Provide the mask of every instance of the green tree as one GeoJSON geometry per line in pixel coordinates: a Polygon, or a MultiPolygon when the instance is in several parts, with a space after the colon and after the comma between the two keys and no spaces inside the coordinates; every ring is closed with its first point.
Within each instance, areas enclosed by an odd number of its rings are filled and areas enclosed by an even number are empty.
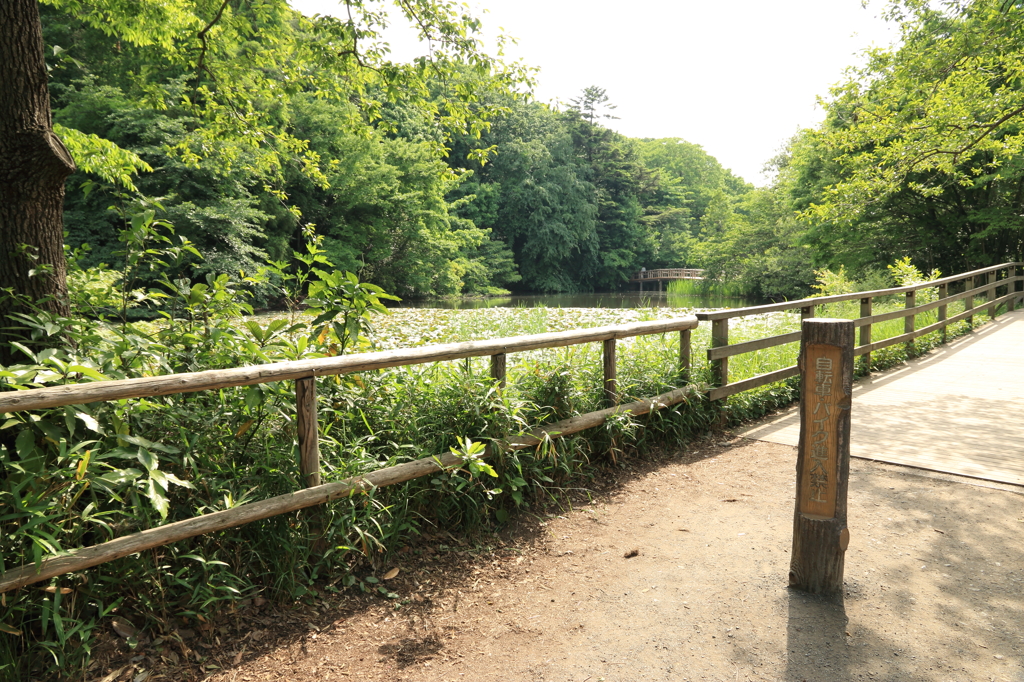
{"type": "Polygon", "coordinates": [[[1024,6],[999,0],[925,2],[908,0],[889,5],[888,18],[900,24],[903,44],[895,48],[872,50],[864,67],[851,70],[826,103],[828,117],[815,143],[821,160],[816,165],[828,180],[805,212],[817,221],[815,245],[838,253],[827,258],[849,263],[886,262],[907,254],[923,265],[953,271],[1018,257],[1024,252],[1024,236],[1019,219],[1024,181],[1020,154],[1024,148],[1024,88],[1021,69],[1024,62],[1024,6]]]}
{"type": "MultiPolygon", "coordinates": [[[[115,72],[135,85],[131,96],[162,102],[167,84],[176,79],[183,84],[178,105],[190,112],[198,122],[172,150],[184,164],[199,165],[210,149],[223,149],[223,140],[231,140],[237,156],[217,160],[249,165],[259,175],[280,176],[284,164],[296,164],[309,177],[324,185],[327,177],[319,156],[282,124],[282,105],[302,90],[357,105],[350,109],[353,128],[372,123],[387,128],[385,104],[399,99],[431,118],[442,137],[430,142],[435,156],[444,154],[443,141],[453,130],[479,135],[493,112],[476,104],[476,85],[502,90],[525,81],[526,73],[518,64],[507,67],[481,50],[478,21],[453,4],[436,0],[397,1],[397,13],[431,43],[430,56],[406,65],[392,62],[379,33],[388,21],[384,8],[353,2],[349,19],[306,18],[292,11],[284,0],[254,0],[237,6],[225,0],[150,0],[128,4],[111,0],[45,0],[65,15],[69,34],[89,33],[82,47],[106,46],[96,69],[103,73],[115,72]],[[488,76],[449,87],[447,76],[468,71],[488,76]]],[[[38,2],[32,0],[4,3],[0,33],[0,85],[5,93],[0,128],[0,153],[5,193],[0,211],[0,288],[46,302],[55,312],[67,312],[61,214],[64,179],[75,169],[70,155],[52,130],[38,2]]],[[[0,326],[7,327],[17,306],[8,296],[0,306],[0,326]]],[[[62,48],[74,52],[77,43],[62,48]]]]}

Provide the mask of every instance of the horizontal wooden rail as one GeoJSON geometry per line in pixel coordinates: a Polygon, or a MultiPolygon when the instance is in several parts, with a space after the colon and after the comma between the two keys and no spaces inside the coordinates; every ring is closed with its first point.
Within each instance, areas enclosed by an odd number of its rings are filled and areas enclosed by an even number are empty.
{"type": "MultiPolygon", "coordinates": [[[[689,374],[690,331],[699,325],[694,315],[680,318],[455,344],[449,344],[223,370],[0,392],[0,412],[25,411],[72,404],[156,396],[286,380],[296,380],[297,421],[299,426],[300,473],[307,489],[150,529],[91,547],[74,549],[0,575],[0,592],[86,568],[158,546],[312,506],[378,487],[403,482],[463,463],[456,455],[418,460],[333,483],[320,485],[315,383],[312,377],[490,355],[492,377],[502,386],[505,379],[506,354],[594,342],[604,342],[605,388],[616,402],[616,339],[676,331],[680,333],[680,378],[689,374]]],[[[656,397],[598,411],[534,429],[507,444],[514,449],[534,447],[548,439],[560,437],[599,425],[612,414],[644,414],[705,393],[704,387],[687,386],[656,397]]]]}
{"type": "Polygon", "coordinates": [[[711,389],[709,393],[709,399],[718,400],[741,392],[786,379],[799,374],[798,366],[792,366],[755,376],[750,378],[711,389]]]}
{"type": "Polygon", "coordinates": [[[729,357],[800,341],[801,335],[799,331],[733,344],[729,344],[729,319],[799,309],[803,318],[814,317],[817,305],[860,300],[860,317],[854,320],[854,326],[861,328],[861,345],[855,349],[855,354],[867,356],[869,364],[871,351],[904,342],[912,352],[913,340],[933,331],[942,330],[944,342],[946,326],[962,320],[973,320],[976,298],[982,296],[990,316],[994,317],[999,305],[1005,303],[1012,308],[1024,295],[1018,288],[1024,277],[1018,274],[1024,263],[1013,262],[998,265],[910,286],[804,299],[768,305],[696,313],[699,320],[712,322],[711,347],[706,351],[715,384],[708,395],[713,401],[798,374],[795,365],[736,382],[729,383],[729,357]],[[895,319],[905,319],[905,333],[883,341],[871,342],[872,325],[895,319]],[[872,315],[872,300],[877,296],[906,295],[905,307],[899,310],[872,315]],[[937,309],[939,321],[915,331],[915,316],[937,309]],[[916,306],[916,292],[935,286],[939,294],[938,300],[916,306]],[[964,300],[965,311],[952,317],[947,316],[948,305],[964,300]],[[963,291],[949,295],[949,283],[965,282],[963,291]],[[999,298],[996,291],[1005,287],[1008,292],[999,298]],[[993,278],[1003,272],[1007,275],[1002,279],[993,278]]]}
{"type": "Polygon", "coordinates": [[[749,352],[760,350],[799,341],[801,337],[801,332],[797,331],[770,337],[709,349],[707,354],[709,360],[715,360],[749,352]]]}
{"type": "MultiPolygon", "coordinates": [[[[859,318],[854,320],[855,327],[863,326],[906,317],[911,314],[920,314],[962,300],[971,296],[978,296],[1017,281],[1024,281],[1024,277],[1014,277],[996,281],[988,285],[942,298],[927,304],[922,304],[911,308],[898,310],[886,313],[859,318]]],[[[1019,296],[1021,292],[1017,292],[1019,296]]]]}
{"type": "MultiPolygon", "coordinates": [[[[43,560],[38,567],[34,564],[25,565],[0,575],[0,593],[5,592],[71,572],[79,571],[122,557],[196,536],[228,529],[281,514],[314,506],[378,488],[404,482],[464,464],[462,458],[451,453],[438,457],[425,458],[377,470],[370,473],[285,494],[146,530],[89,547],[75,549],[43,560]]],[[[641,415],[680,403],[690,398],[699,398],[705,390],[704,386],[692,385],[651,398],[587,414],[533,429],[524,436],[509,439],[508,446],[513,449],[535,448],[546,440],[563,437],[601,424],[610,416],[626,413],[641,415]]],[[[495,455],[503,444],[487,446],[484,457],[495,455]]]]}
{"type": "MultiPolygon", "coordinates": [[[[920,284],[877,290],[802,299],[766,305],[701,312],[695,314],[700,321],[710,321],[748,316],[763,313],[784,311],[830,303],[901,294],[973,278],[1017,266],[1024,267],[1023,262],[1009,262],[920,284]]],[[[1009,282],[1010,278],[992,283],[997,286],[1003,286],[1009,282]]]]}
{"type": "Polygon", "coordinates": [[[384,368],[542,349],[676,331],[696,329],[698,322],[695,316],[505,338],[494,340],[435,345],[422,347],[227,369],[120,380],[102,381],[69,385],[0,392],[0,413],[33,410],[66,405],[165,395],[364,371],[384,368]]]}
{"type": "MultiPolygon", "coordinates": [[[[945,320],[941,320],[911,332],[857,347],[854,350],[854,354],[859,356],[889,346],[912,341],[925,335],[942,329],[950,324],[964,320],[976,313],[976,309],[970,309],[945,320]]],[[[991,305],[998,306],[1016,299],[1024,298],[1024,292],[1011,292],[1011,293],[986,302],[986,306],[991,305]]]]}

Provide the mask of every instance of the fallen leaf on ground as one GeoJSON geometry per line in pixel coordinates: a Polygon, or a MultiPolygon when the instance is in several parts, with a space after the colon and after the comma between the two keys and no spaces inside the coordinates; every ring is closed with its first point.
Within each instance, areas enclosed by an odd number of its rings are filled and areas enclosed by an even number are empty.
{"type": "Polygon", "coordinates": [[[128,638],[133,636],[137,631],[134,625],[129,621],[123,618],[117,617],[112,620],[112,627],[117,634],[123,638],[128,638]]]}

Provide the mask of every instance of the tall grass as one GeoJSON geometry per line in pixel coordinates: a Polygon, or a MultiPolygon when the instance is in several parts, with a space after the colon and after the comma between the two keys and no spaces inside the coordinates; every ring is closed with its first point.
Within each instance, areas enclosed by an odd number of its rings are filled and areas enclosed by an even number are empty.
{"type": "Polygon", "coordinates": [[[669,295],[688,297],[719,298],[726,299],[743,298],[746,294],[739,282],[721,282],[705,279],[679,279],[668,282],[666,289],[669,295]]]}

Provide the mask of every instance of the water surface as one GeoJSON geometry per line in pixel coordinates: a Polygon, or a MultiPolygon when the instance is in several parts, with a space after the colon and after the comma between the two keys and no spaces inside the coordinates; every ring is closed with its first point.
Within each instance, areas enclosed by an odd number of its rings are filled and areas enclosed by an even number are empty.
{"type": "Polygon", "coordinates": [[[471,309],[479,308],[508,307],[595,308],[636,308],[659,307],[698,308],[734,308],[755,305],[754,301],[747,299],[716,296],[695,296],[650,292],[635,292],[517,295],[481,298],[411,299],[398,302],[388,302],[389,306],[407,308],[471,309]]]}

